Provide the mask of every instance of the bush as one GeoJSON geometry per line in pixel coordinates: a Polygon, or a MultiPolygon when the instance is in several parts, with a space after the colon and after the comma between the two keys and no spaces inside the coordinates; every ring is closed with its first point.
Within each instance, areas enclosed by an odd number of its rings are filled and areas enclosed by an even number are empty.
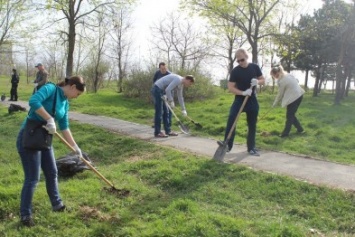
{"type": "MultiPolygon", "coordinates": [[[[151,90],[153,81],[152,80],[156,69],[152,68],[145,71],[138,69],[132,70],[130,75],[123,83],[123,94],[130,98],[138,98],[143,100],[146,102],[152,102],[151,90]]],[[[176,74],[183,75],[187,75],[192,74],[196,79],[194,85],[188,88],[184,88],[184,97],[185,101],[201,100],[215,97],[216,91],[215,87],[213,84],[211,79],[197,72],[179,72],[176,74]]]]}

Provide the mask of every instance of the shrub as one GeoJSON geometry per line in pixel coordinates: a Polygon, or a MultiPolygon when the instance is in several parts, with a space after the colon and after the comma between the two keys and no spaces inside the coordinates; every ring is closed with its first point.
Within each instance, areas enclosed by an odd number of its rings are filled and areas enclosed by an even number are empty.
{"type": "MultiPolygon", "coordinates": [[[[151,90],[152,86],[152,80],[156,69],[152,68],[145,71],[141,69],[136,69],[132,70],[130,76],[124,81],[123,86],[123,94],[130,98],[139,98],[147,102],[152,102],[151,90]]],[[[216,91],[214,84],[213,86],[212,80],[208,77],[200,73],[196,72],[178,72],[176,73],[183,76],[188,75],[194,75],[196,81],[194,85],[188,88],[184,88],[184,97],[185,101],[201,100],[215,97],[216,91]]]]}

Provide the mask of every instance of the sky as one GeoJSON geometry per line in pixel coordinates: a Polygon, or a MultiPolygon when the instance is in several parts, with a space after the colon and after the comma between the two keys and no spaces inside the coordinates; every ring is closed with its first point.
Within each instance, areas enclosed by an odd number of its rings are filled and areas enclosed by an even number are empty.
{"type": "MultiPolygon", "coordinates": [[[[139,62],[148,62],[150,42],[153,38],[150,32],[150,27],[155,24],[159,22],[160,19],[164,18],[167,14],[178,10],[180,0],[139,0],[138,4],[134,11],[132,16],[135,32],[134,34],[136,35],[134,44],[138,55],[139,62]]],[[[319,9],[322,5],[322,0],[307,0],[309,1],[301,0],[304,2],[303,13],[312,13],[314,9],[319,9]]],[[[210,71],[214,80],[218,80],[223,78],[223,77],[227,76],[226,72],[222,72],[223,70],[215,68],[215,64],[211,64],[214,65],[213,69],[208,67],[208,64],[206,69],[210,71]]],[[[199,21],[196,18],[195,21],[199,21]]]]}

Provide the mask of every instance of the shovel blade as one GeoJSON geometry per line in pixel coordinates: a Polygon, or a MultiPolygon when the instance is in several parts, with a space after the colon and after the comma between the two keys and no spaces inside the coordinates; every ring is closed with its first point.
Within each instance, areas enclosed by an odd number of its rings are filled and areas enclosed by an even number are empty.
{"type": "Polygon", "coordinates": [[[218,142],[219,147],[217,149],[213,157],[213,161],[214,160],[222,162],[224,159],[225,155],[228,150],[228,148],[227,144],[222,142],[218,142]]]}
{"type": "Polygon", "coordinates": [[[179,125],[178,125],[181,131],[185,134],[189,134],[189,128],[186,124],[185,126],[182,122],[179,122],[179,125]]]}

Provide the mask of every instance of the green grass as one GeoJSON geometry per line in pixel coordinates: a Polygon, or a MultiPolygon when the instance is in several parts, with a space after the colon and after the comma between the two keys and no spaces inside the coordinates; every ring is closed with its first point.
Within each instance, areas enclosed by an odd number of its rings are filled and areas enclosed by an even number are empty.
{"type": "MultiPolygon", "coordinates": [[[[278,107],[268,112],[275,96],[267,91],[258,95],[260,106],[259,117],[268,114],[258,122],[256,142],[258,148],[278,151],[309,156],[325,160],[347,164],[355,164],[352,148],[355,147],[355,108],[355,95],[353,91],[343,102],[341,106],[333,106],[334,95],[324,93],[315,98],[310,94],[306,94],[298,112],[298,117],[305,129],[307,134],[299,135],[295,134],[296,130],[292,129],[290,138],[280,138],[276,135],[281,134],[285,121],[285,108],[278,107]]],[[[144,124],[151,126],[154,112],[153,105],[145,103],[137,99],[129,99],[116,92],[115,85],[110,88],[101,89],[97,94],[88,93],[81,96],[71,102],[71,110],[89,114],[107,116],[144,124]]],[[[234,98],[231,94],[216,88],[218,96],[214,99],[190,103],[186,104],[188,115],[196,121],[203,125],[203,129],[198,129],[188,120],[181,117],[179,106],[175,111],[182,121],[190,126],[192,135],[222,139],[230,106],[234,98]]],[[[236,143],[245,144],[247,131],[245,116],[244,112],[238,121],[236,143]]],[[[19,93],[20,99],[28,99],[32,91],[32,86],[20,82],[19,93]]],[[[0,83],[0,90],[5,91],[6,83],[0,83]]],[[[174,129],[179,130],[175,125],[174,129]]],[[[0,82],[5,80],[3,77],[0,82]]]]}
{"type": "MultiPolygon", "coordinates": [[[[208,158],[194,155],[163,147],[144,141],[133,139],[92,126],[71,122],[72,131],[81,148],[90,155],[100,172],[118,188],[125,188],[131,190],[131,194],[128,198],[120,199],[113,195],[102,190],[105,185],[93,172],[86,171],[68,179],[59,178],[59,185],[62,198],[71,211],[63,213],[52,213],[45,189],[43,175],[36,191],[33,203],[36,226],[30,229],[19,226],[18,219],[20,192],[23,180],[23,173],[15,145],[16,135],[26,113],[18,113],[8,115],[5,107],[0,107],[0,172],[3,176],[0,180],[0,233],[4,236],[209,236],[313,236],[311,228],[324,236],[355,236],[355,198],[354,194],[312,185],[285,177],[261,172],[257,172],[243,166],[217,163],[208,158]]],[[[60,157],[69,151],[55,138],[54,143],[56,157],[60,157]]]]}

